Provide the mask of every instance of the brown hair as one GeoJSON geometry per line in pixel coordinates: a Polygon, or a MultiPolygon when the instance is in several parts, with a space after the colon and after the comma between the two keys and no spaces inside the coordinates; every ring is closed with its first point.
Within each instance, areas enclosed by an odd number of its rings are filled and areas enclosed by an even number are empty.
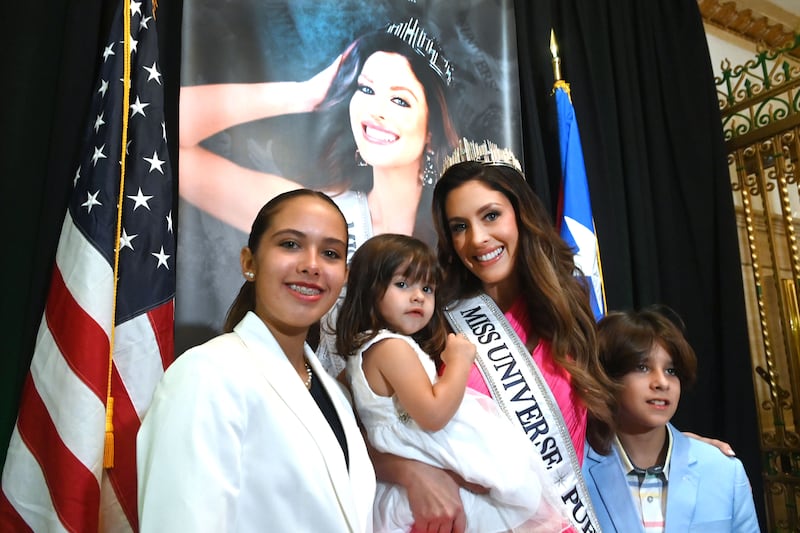
{"type": "MultiPolygon", "coordinates": [[[[304,197],[320,199],[335,208],[341,217],[345,233],[347,233],[347,223],[345,218],[334,201],[324,193],[310,189],[296,189],[278,195],[269,200],[260,210],[253,222],[247,244],[253,255],[257,253],[262,237],[272,223],[273,219],[286,203],[294,199],[304,197]]],[[[229,309],[223,327],[223,332],[228,333],[242,320],[247,312],[255,310],[255,286],[253,282],[245,281],[229,309]]]]}
{"type": "MultiPolygon", "coordinates": [[[[339,311],[336,326],[336,349],[341,356],[351,356],[362,346],[376,335],[380,329],[388,329],[386,321],[378,312],[378,305],[398,269],[403,269],[402,276],[413,282],[421,281],[438,287],[442,274],[434,253],[424,242],[412,237],[396,234],[381,234],[366,241],[354,254],[351,260],[346,295],[339,311]]],[[[420,346],[440,366],[439,354],[444,350],[447,333],[437,292],[433,315],[427,326],[411,336],[420,346]]]]}
{"type": "MultiPolygon", "coordinates": [[[[689,387],[695,383],[697,371],[697,359],[693,349],[685,338],[681,328],[664,314],[666,308],[662,307],[650,307],[637,311],[613,312],[604,317],[598,324],[599,358],[606,372],[613,381],[620,382],[625,375],[634,370],[649,354],[656,344],[660,344],[670,356],[678,378],[683,386],[689,387]]],[[[675,312],[669,313],[677,318],[675,312]]]]}
{"type": "Polygon", "coordinates": [[[433,217],[438,236],[438,258],[446,275],[443,291],[446,302],[479,293],[482,289],[482,281],[467,269],[455,253],[445,207],[447,198],[451,191],[470,181],[477,181],[503,194],[513,206],[519,233],[519,250],[516,268],[520,275],[521,294],[525,295],[532,330],[550,343],[555,362],[570,374],[573,388],[597,423],[587,428],[587,439],[599,452],[607,451],[613,431],[613,386],[600,365],[597,355],[596,325],[590,305],[587,287],[574,274],[576,269],[571,248],[561,239],[552,224],[543,205],[521,173],[511,167],[468,161],[451,166],[437,182],[433,200],[433,217]]]}

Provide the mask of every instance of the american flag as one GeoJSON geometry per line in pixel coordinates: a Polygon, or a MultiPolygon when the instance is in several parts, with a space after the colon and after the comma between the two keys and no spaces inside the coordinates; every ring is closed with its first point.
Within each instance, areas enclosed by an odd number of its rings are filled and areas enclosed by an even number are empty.
{"type": "Polygon", "coordinates": [[[135,441],[140,422],[148,407],[156,384],[173,358],[173,317],[175,282],[175,242],[172,223],[173,185],[166,141],[163,107],[163,81],[159,66],[156,31],[151,0],[120,2],[108,42],[100,54],[99,78],[83,144],[84,151],[74,176],[74,188],[64,221],[46,305],[3,472],[0,499],[0,531],[138,531],[135,441]],[[124,34],[130,36],[130,89],[125,110],[124,34]],[[108,397],[113,397],[113,450],[106,443],[108,397]],[[126,136],[125,172],[121,172],[123,132],[126,136]],[[113,467],[104,468],[104,453],[113,452],[113,467]],[[122,14],[130,18],[128,31],[122,14]]]}

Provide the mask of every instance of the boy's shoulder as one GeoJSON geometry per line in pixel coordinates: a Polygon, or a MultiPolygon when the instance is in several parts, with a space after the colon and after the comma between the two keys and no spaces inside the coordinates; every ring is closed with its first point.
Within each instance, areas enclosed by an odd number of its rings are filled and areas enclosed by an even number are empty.
{"type": "Polygon", "coordinates": [[[682,455],[681,451],[686,450],[686,460],[698,462],[716,469],[720,468],[733,469],[742,464],[738,458],[725,455],[715,446],[694,438],[684,435],[680,430],[669,424],[669,428],[672,433],[673,439],[673,458],[682,455]]]}

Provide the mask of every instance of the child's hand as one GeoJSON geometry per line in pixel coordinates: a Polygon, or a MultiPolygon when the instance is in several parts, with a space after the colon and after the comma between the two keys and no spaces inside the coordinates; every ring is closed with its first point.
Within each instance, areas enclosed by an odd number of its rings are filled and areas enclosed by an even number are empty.
{"type": "Polygon", "coordinates": [[[471,366],[474,361],[477,354],[475,345],[467,339],[465,335],[449,333],[447,337],[446,346],[441,355],[441,359],[448,367],[461,364],[459,365],[471,366]]]}

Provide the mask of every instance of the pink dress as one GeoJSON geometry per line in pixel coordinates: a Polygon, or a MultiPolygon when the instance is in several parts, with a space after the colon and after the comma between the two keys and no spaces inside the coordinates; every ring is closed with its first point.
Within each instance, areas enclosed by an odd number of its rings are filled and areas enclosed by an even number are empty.
{"type": "MultiPolygon", "coordinates": [[[[550,352],[550,345],[546,341],[540,340],[533,352],[532,356],[550,389],[560,409],[567,426],[578,459],[582,464],[587,423],[587,410],[581,399],[572,389],[570,376],[566,370],[557,365],[550,352]]],[[[509,310],[504,315],[522,342],[526,344],[529,337],[530,325],[526,304],[522,298],[518,298],[509,310]]],[[[476,365],[473,365],[467,384],[469,388],[487,395],[491,396],[483,377],[476,365]]]]}

